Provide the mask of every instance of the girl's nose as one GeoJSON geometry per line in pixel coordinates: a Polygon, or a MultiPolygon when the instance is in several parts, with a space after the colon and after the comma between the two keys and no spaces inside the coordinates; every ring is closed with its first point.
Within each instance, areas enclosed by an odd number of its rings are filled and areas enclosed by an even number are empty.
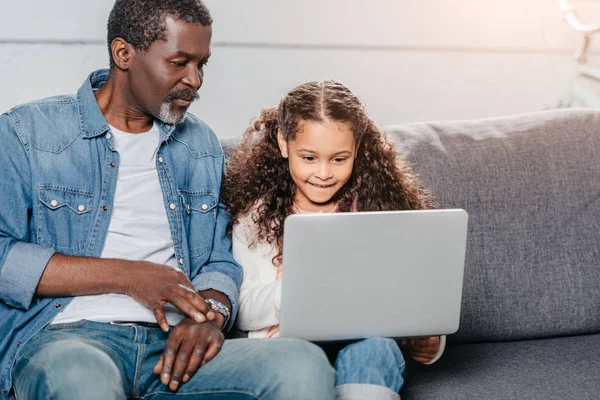
{"type": "Polygon", "coordinates": [[[324,181],[329,179],[333,177],[333,175],[329,166],[328,163],[321,163],[319,169],[317,172],[316,177],[324,181]]]}

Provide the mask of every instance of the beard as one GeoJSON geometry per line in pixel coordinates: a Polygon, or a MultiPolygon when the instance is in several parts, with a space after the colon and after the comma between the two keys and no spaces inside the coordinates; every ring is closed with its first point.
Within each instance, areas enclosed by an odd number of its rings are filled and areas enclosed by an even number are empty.
{"type": "Polygon", "coordinates": [[[181,90],[175,90],[170,92],[166,100],[161,104],[159,112],[158,118],[165,123],[174,125],[184,120],[187,112],[187,108],[182,111],[177,111],[173,110],[172,101],[176,99],[183,99],[192,102],[198,99],[200,97],[196,91],[189,89],[183,89],[181,90]]]}

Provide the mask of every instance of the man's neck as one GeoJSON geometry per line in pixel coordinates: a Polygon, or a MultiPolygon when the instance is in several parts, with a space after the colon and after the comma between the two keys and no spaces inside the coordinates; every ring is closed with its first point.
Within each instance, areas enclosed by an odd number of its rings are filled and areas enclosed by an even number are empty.
{"type": "Polygon", "coordinates": [[[112,126],[122,131],[130,133],[144,133],[151,129],[155,119],[150,115],[143,112],[134,106],[135,102],[123,87],[127,85],[118,84],[112,74],[103,86],[94,92],[98,104],[107,122],[112,126]]]}

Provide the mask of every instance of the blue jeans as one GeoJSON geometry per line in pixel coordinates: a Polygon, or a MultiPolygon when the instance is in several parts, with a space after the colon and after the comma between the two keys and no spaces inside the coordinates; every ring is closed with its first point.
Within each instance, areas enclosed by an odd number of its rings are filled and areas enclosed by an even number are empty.
{"type": "Polygon", "coordinates": [[[336,376],[336,391],[339,398],[391,398],[398,398],[398,394],[404,382],[404,371],[405,361],[397,343],[393,339],[376,337],[357,342],[344,347],[338,354],[335,362],[336,376]]]}
{"type": "Polygon", "coordinates": [[[79,323],[48,326],[33,337],[19,352],[13,371],[14,392],[17,399],[124,399],[128,397],[148,399],[175,399],[181,397],[193,399],[334,399],[334,371],[322,350],[311,343],[292,339],[270,340],[237,339],[225,341],[218,356],[201,367],[190,381],[181,385],[177,392],[171,392],[151,370],[163,352],[168,334],[157,328],[117,325],[85,321],[79,323]]]}

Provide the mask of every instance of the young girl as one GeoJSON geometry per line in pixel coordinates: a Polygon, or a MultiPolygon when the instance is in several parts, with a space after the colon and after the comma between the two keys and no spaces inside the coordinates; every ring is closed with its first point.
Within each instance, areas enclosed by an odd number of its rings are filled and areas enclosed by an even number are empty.
{"type": "MultiPolygon", "coordinates": [[[[239,299],[238,328],[249,331],[249,337],[269,338],[278,336],[281,289],[281,279],[285,272],[282,248],[284,218],[293,213],[304,213],[425,209],[434,207],[432,201],[406,163],[398,158],[393,146],[367,116],[361,103],[349,89],[335,81],[305,83],[290,91],[276,108],[265,109],[245,134],[243,142],[234,153],[227,171],[224,196],[232,216],[233,255],[243,267],[244,276],[239,299]]],[[[403,380],[404,359],[396,341],[385,338],[371,338],[354,343],[340,351],[335,362],[337,398],[398,399],[403,380]]],[[[404,342],[404,347],[415,360],[426,364],[437,360],[443,350],[445,337],[404,342]]]]}

